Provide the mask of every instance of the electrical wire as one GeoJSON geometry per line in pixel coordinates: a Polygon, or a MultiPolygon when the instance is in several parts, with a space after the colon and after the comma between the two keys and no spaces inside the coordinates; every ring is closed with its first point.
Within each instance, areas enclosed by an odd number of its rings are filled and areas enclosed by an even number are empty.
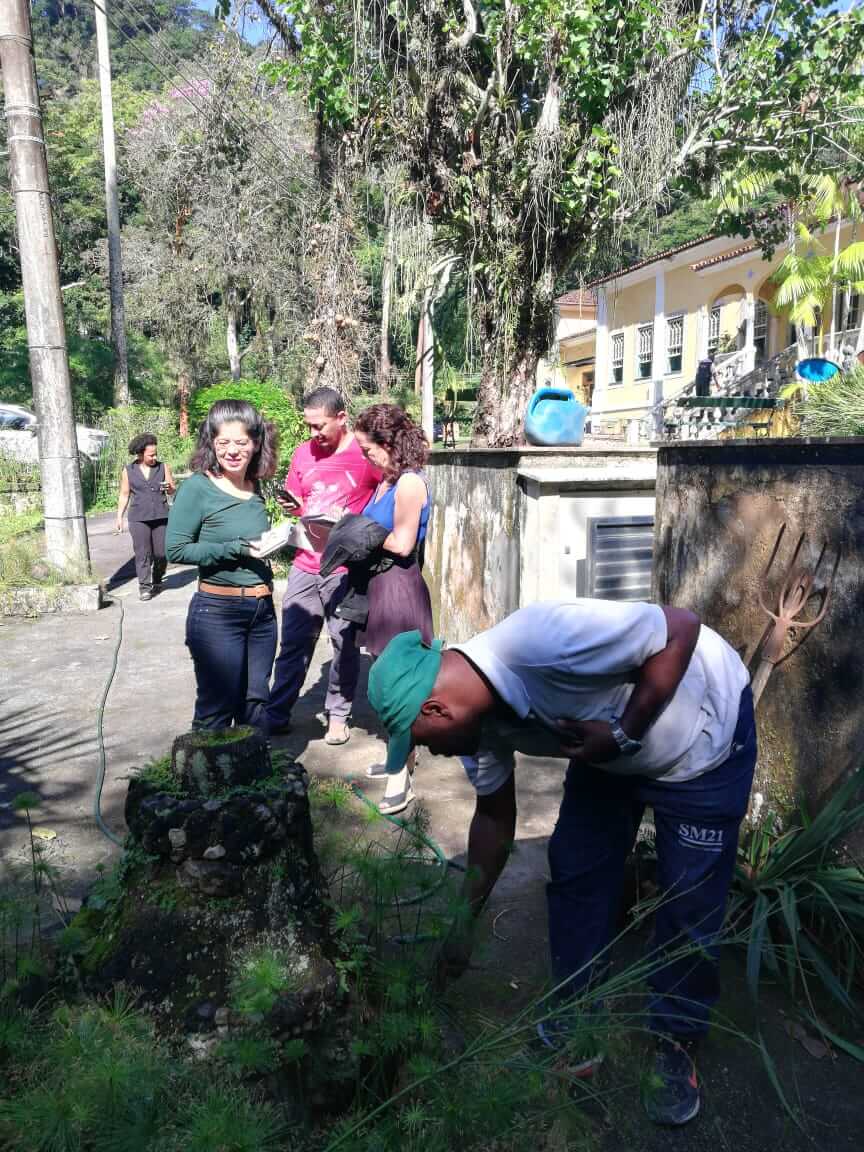
{"type": "MultiPolygon", "coordinates": [[[[94,0],[94,4],[103,12],[107,20],[118,34],[128,43],[136,54],[152,67],[168,86],[173,86],[174,91],[180,96],[203,118],[207,118],[207,110],[196,102],[184,87],[176,85],[176,77],[167,73],[160,65],[126,30],[103,5],[103,0],[94,0]]],[[[163,47],[162,53],[188,87],[194,90],[195,82],[187,77],[179,67],[179,58],[163,47]]],[[[261,159],[269,159],[262,155],[256,156],[253,151],[251,162],[263,176],[272,178],[274,174],[272,167],[273,156],[269,157],[270,167],[262,168],[261,159]]],[[[304,184],[307,190],[317,190],[317,185],[297,170],[288,174],[288,179],[304,184]]],[[[273,141],[264,131],[261,125],[247,116],[247,126],[260,135],[265,135],[273,148],[277,147],[273,141]]],[[[224,118],[235,128],[242,131],[243,127],[227,110],[223,109],[224,118]]],[[[215,84],[212,76],[202,66],[201,70],[210,82],[215,84]]],[[[122,5],[118,5],[123,16],[129,21],[129,13],[124,10],[122,5]]],[[[157,38],[159,34],[144,22],[157,38]]],[[[287,155],[280,152],[284,160],[288,160],[287,155]]]]}
{"type": "MultiPolygon", "coordinates": [[[[150,34],[160,48],[163,56],[175,69],[178,75],[189,84],[194,84],[194,80],[189,78],[181,67],[181,58],[162,40],[162,32],[152,26],[133,0],[122,0],[121,11],[130,8],[139,21],[150,34]]],[[[250,103],[244,103],[241,96],[234,94],[234,105],[239,108],[244,118],[285,162],[289,168],[296,162],[296,158],[290,157],[256,117],[254,106],[250,103]]],[[[218,89],[219,85],[213,74],[200,60],[195,60],[195,67],[218,89]]],[[[229,112],[225,111],[225,116],[235,128],[240,127],[239,122],[233,120],[229,112]]],[[[314,187],[313,182],[306,180],[307,187],[314,187]]],[[[128,20],[128,12],[124,12],[128,20]]],[[[304,179],[301,173],[300,180],[304,179]]]]}
{"type": "Polygon", "coordinates": [[[118,847],[123,847],[123,841],[106,826],[101,813],[101,799],[106,773],[106,757],[104,739],[104,715],[108,698],[117,670],[123,637],[125,611],[123,601],[118,599],[120,610],[117,638],[114,650],[112,665],[103,692],[97,714],[97,741],[99,756],[99,763],[94,798],[93,814],[98,829],[106,838],[118,847]]]}

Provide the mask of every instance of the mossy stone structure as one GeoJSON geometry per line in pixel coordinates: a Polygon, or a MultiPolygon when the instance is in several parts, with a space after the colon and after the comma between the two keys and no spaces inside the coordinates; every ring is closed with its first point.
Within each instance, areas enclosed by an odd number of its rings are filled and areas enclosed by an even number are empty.
{"type": "Polygon", "coordinates": [[[189,732],[175,740],[170,768],[146,769],[130,782],[125,811],[129,834],[118,887],[107,899],[90,899],[73,927],[83,939],[79,951],[84,977],[98,988],[121,980],[138,991],[164,1033],[187,1035],[195,1053],[205,1059],[227,1037],[252,1033],[290,1053],[290,1067],[275,1072],[277,1082],[298,1085],[296,1038],[304,1038],[303,1051],[310,1053],[303,1094],[306,1105],[330,1106],[347,1045],[341,1035],[342,999],[334,963],[336,949],[330,930],[313,842],[305,769],[297,763],[282,764],[275,773],[264,737],[254,729],[234,729],[221,732],[189,732]],[[311,1068],[327,1069],[325,1076],[312,1076],[311,1068]]]}
{"type": "Polygon", "coordinates": [[[789,817],[804,793],[813,812],[864,757],[864,644],[860,641],[864,607],[864,440],[805,440],[801,439],[677,443],[660,449],[658,458],[654,593],[658,601],[692,609],[731,643],[754,673],[771,623],[760,604],[759,589],[767,606],[776,608],[784,575],[792,562],[799,539],[804,536],[797,562],[807,571],[815,571],[820,552],[825,550],[806,618],[817,616],[836,560],[837,567],[826,616],[813,630],[791,629],[781,662],[777,664],[756,710],[760,749],[754,793],[758,809],[789,817]],[[779,550],[766,580],[764,574],[779,537],[779,550]]]}

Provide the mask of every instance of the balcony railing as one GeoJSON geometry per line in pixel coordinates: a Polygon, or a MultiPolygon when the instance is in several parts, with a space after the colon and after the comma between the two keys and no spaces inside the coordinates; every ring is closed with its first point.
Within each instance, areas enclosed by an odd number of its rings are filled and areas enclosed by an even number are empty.
{"type": "Polygon", "coordinates": [[[797,345],[792,345],[777,355],[754,367],[755,349],[749,348],[741,349],[716,361],[710,397],[697,398],[695,380],[686,386],[675,396],[658,402],[643,418],[640,430],[642,438],[657,442],[715,439],[731,428],[744,423],[756,423],[753,413],[778,408],[778,394],[795,377],[795,367],[800,355],[797,345]]]}

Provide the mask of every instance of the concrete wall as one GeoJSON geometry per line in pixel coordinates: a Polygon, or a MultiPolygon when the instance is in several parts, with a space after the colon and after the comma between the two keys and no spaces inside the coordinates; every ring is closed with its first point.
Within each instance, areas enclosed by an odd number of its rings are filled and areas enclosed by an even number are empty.
{"type": "Polygon", "coordinates": [[[614,451],[583,449],[458,450],[433,452],[428,469],[433,502],[426,552],[426,576],[431,588],[436,631],[454,643],[495,624],[526,602],[574,596],[577,566],[585,546],[585,530],[576,531],[587,515],[615,515],[652,514],[655,454],[651,449],[632,450],[622,446],[614,451]],[[585,512],[576,511],[575,504],[585,501],[585,512]]]}
{"type": "Polygon", "coordinates": [[[436,632],[451,641],[464,640],[477,631],[490,627],[519,606],[519,513],[517,509],[516,467],[520,455],[519,451],[464,451],[432,452],[428,469],[433,505],[427,538],[425,574],[431,589],[436,632]]]}
{"type": "MultiPolygon", "coordinates": [[[[864,440],[827,441],[788,440],[682,444],[659,449],[655,546],[655,592],[657,600],[692,608],[731,643],[754,671],[769,622],[759,603],[759,586],[782,525],[786,530],[765,589],[765,603],[775,610],[782,578],[801,533],[807,533],[800,559],[812,567],[823,544],[828,549],[817,587],[824,589],[824,580],[839,549],[840,560],[827,615],[814,630],[790,634],[786,658],[774,671],[757,710],[761,749],[756,791],[782,812],[802,790],[812,802],[824,799],[851,766],[864,760],[864,456],[864,440]]],[[[807,615],[815,615],[820,600],[812,600],[807,615]]]]}

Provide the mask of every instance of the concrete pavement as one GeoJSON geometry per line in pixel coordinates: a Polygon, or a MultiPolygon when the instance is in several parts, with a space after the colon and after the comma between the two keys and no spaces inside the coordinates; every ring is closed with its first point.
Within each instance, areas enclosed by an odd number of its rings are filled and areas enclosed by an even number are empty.
{"type": "MultiPolygon", "coordinates": [[[[36,823],[57,834],[47,845],[47,856],[60,872],[64,890],[79,897],[96,875],[98,866],[110,862],[118,850],[99,833],[93,817],[94,790],[99,762],[97,735],[98,709],[112,666],[123,606],[123,640],[104,716],[107,770],[102,799],[103,819],[119,836],[125,834],[122,812],[129,770],[169,751],[173,738],[190,726],[194,699],[194,675],[184,641],[185,613],[194,588],[194,569],[170,568],[163,591],[149,603],[138,600],[130,537],[113,534],[114,515],[92,517],[88,524],[94,569],[105,583],[112,602],[98,613],[7,620],[0,625],[0,858],[5,866],[26,863],[28,856],[25,822],[11,810],[15,795],[27,789],[40,795],[36,823]]],[[[364,664],[349,744],[334,748],[326,745],[316,715],[323,707],[329,644],[325,633],[318,644],[303,695],[295,708],[295,732],[278,743],[303,762],[310,773],[358,780],[373,800],[383,793],[383,784],[365,780],[365,766],[382,758],[385,746],[376,720],[364,698],[368,661],[364,664]]],[[[546,937],[541,895],[545,878],[545,843],[553,825],[560,795],[562,764],[526,761],[519,770],[520,815],[517,850],[495,894],[495,905],[531,907],[532,932],[546,937]]],[[[457,761],[421,757],[414,784],[431,817],[431,833],[452,857],[464,852],[474,795],[457,761]]]]}

